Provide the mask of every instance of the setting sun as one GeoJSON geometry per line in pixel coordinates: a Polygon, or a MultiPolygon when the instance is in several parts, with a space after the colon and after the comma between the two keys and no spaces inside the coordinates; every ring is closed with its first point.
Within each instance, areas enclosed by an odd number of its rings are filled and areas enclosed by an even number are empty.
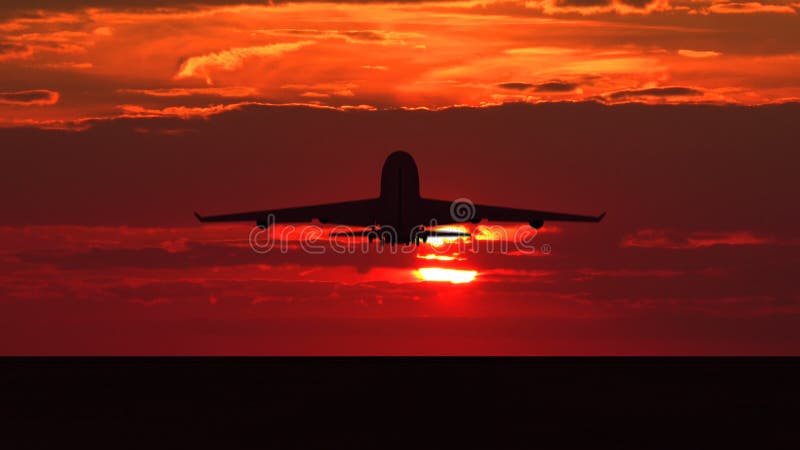
{"type": "Polygon", "coordinates": [[[477,270],[466,270],[437,268],[421,268],[416,271],[417,276],[424,281],[447,282],[455,284],[469,283],[473,281],[477,275],[477,270]]]}

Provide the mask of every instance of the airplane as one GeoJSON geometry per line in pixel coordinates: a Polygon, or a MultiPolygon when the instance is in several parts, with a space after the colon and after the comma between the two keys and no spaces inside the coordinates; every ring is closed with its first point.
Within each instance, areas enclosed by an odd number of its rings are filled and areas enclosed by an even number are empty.
{"type": "Polygon", "coordinates": [[[220,222],[251,221],[263,229],[275,223],[297,223],[317,221],[326,223],[364,228],[360,233],[336,233],[336,236],[360,236],[368,238],[370,242],[377,238],[381,243],[393,245],[425,242],[432,237],[468,237],[468,233],[454,231],[425,229],[426,224],[442,225],[467,222],[477,224],[483,220],[503,222],[527,222],[533,229],[539,229],[549,221],[599,222],[606,216],[605,212],[597,216],[582,215],[474,204],[465,199],[450,201],[425,198],[420,195],[418,169],[414,158],[407,152],[395,151],[386,158],[381,173],[379,197],[352,201],[287,208],[207,216],[194,213],[199,222],[220,222]]]}

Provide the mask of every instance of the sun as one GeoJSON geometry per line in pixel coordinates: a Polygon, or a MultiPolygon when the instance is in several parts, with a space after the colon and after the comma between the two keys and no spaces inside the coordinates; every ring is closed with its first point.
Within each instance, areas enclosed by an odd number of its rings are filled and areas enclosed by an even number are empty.
{"type": "Polygon", "coordinates": [[[441,282],[449,282],[455,284],[460,284],[469,283],[475,280],[477,274],[477,270],[446,269],[444,268],[429,267],[427,268],[420,268],[415,271],[415,275],[422,281],[441,282]]]}

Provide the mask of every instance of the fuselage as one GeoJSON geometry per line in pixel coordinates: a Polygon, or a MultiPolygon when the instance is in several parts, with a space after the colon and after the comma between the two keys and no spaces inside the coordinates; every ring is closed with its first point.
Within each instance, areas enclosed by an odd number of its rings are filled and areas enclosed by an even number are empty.
{"type": "Polygon", "coordinates": [[[376,220],[383,230],[390,227],[396,232],[397,238],[400,243],[409,242],[412,232],[418,227],[426,223],[427,218],[420,216],[422,208],[420,208],[420,185],[418,169],[413,157],[405,152],[399,151],[391,154],[384,163],[381,174],[380,195],[378,201],[378,208],[376,220]]]}

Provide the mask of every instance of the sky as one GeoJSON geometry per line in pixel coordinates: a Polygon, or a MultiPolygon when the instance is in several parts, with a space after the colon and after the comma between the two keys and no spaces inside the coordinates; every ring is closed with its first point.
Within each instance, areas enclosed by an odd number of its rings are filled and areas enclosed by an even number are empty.
{"type": "Polygon", "coordinates": [[[482,106],[514,101],[536,102],[565,101],[742,104],[753,105],[794,100],[800,96],[796,73],[800,70],[798,13],[800,2],[773,3],[677,0],[560,0],[457,2],[369,2],[287,3],[165,0],[154,2],[130,0],[10,1],[0,6],[0,116],[5,124],[75,121],[95,117],[172,115],[204,115],[213,113],[211,106],[251,102],[278,104],[294,103],[343,108],[442,108],[457,105],[482,106]]]}
{"type": "Polygon", "coordinates": [[[799,127],[800,3],[554,0],[519,2],[275,2],[84,0],[11,1],[0,4],[0,325],[1,354],[428,355],[767,355],[800,353],[799,225],[796,209],[799,127]],[[297,232],[288,234],[286,251],[254,252],[248,242],[253,224],[200,225],[193,215],[296,206],[377,196],[383,159],[400,148],[417,159],[423,196],[505,206],[608,216],[599,224],[547,223],[532,239],[534,251],[500,253],[495,225],[514,234],[528,225],[483,223],[467,227],[476,236],[463,243],[431,243],[402,252],[308,253],[297,232]]]}

